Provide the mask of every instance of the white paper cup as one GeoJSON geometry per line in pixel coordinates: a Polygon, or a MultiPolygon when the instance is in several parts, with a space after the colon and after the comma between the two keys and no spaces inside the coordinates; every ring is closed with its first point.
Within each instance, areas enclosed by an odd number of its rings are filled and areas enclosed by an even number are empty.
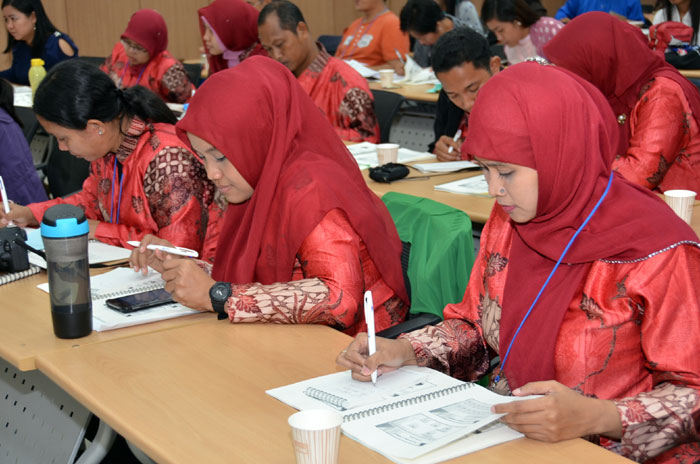
{"type": "Polygon", "coordinates": [[[666,202],[678,216],[682,218],[686,223],[690,224],[692,217],[693,207],[696,195],[696,192],[688,190],[668,190],[664,192],[664,197],[666,202]]]}
{"type": "Polygon", "coordinates": [[[338,412],[327,410],[312,410],[299,411],[288,418],[289,424],[292,428],[292,435],[296,458],[298,464],[337,464],[338,458],[341,426],[343,419],[338,412]]]}
{"type": "Polygon", "coordinates": [[[392,143],[377,144],[377,149],[378,163],[380,166],[389,163],[396,163],[398,160],[398,155],[399,145],[392,143]]]}
{"type": "Polygon", "coordinates": [[[391,88],[395,85],[393,84],[394,76],[394,70],[388,69],[384,69],[379,71],[380,77],[380,83],[382,88],[391,88]]]}

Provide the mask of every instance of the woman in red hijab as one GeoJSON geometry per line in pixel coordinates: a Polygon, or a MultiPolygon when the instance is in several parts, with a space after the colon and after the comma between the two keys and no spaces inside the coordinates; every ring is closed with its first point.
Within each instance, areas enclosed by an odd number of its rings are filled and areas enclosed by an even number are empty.
{"type": "Polygon", "coordinates": [[[428,365],[465,380],[476,380],[486,372],[493,352],[500,357],[500,365],[491,376],[491,388],[500,393],[519,396],[538,394],[544,397],[495,407],[509,426],[531,438],[552,442],[583,436],[636,461],[685,462],[682,457],[698,456],[697,432],[700,415],[700,359],[694,349],[700,342],[700,245],[694,232],[655,195],[610,171],[617,140],[616,122],[602,95],[590,83],[560,68],[531,62],[515,65],[498,74],[482,87],[470,117],[470,131],[463,146],[484,171],[491,194],[497,202],[482,233],[481,247],[462,303],[447,305],[443,323],[405,335],[400,340],[377,340],[377,353],[367,359],[366,336],[362,333],[338,358],[339,363],[354,370],[354,377],[365,380],[376,367],[385,372],[404,364],[428,365]]]}
{"type": "Polygon", "coordinates": [[[101,68],[105,72],[109,75],[120,89],[141,85],[151,90],[167,102],[184,103],[188,101],[194,89],[182,64],[177,60],[166,50],[168,43],[168,33],[166,24],[163,18],[157,11],[150,9],[142,9],[133,14],[121,38],[101,68]]]}
{"type": "Polygon", "coordinates": [[[638,27],[627,24],[606,13],[592,12],[576,17],[544,47],[544,53],[551,62],[572,71],[597,86],[606,97],[615,114],[623,136],[619,156],[613,163],[613,168],[632,182],[653,190],[687,189],[700,193],[700,95],[696,87],[665,61],[663,55],[658,55],[648,47],[647,40],[638,27]]]}
{"type": "MultiPolygon", "coordinates": [[[[180,302],[192,308],[225,313],[232,322],[318,323],[329,325],[350,334],[367,329],[361,311],[364,291],[371,290],[373,294],[376,330],[383,330],[403,320],[408,308],[400,261],[401,244],[393,222],[385,206],[368,188],[355,162],[332,127],[288,70],[270,58],[254,57],[230,70],[214,75],[203,84],[193,98],[186,115],[177,125],[182,138],[191,142],[195,152],[203,158],[208,175],[229,203],[220,232],[213,268],[205,272],[194,260],[182,259],[149,262],[162,270],[167,290],[180,302]]],[[[132,263],[136,270],[143,269],[148,259],[157,256],[147,251],[143,240],[141,249],[134,252],[132,263]]]]}
{"type": "Polygon", "coordinates": [[[258,39],[257,21],[259,12],[252,6],[242,0],[215,0],[208,6],[198,10],[200,22],[200,29],[209,64],[209,75],[233,67],[249,56],[260,55],[267,56],[258,39]]]}

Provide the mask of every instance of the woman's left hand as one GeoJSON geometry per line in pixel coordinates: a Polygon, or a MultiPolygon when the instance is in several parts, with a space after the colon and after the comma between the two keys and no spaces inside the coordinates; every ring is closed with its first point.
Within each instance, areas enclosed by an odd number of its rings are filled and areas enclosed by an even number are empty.
{"type": "Polygon", "coordinates": [[[213,311],[209,295],[209,291],[211,287],[215,282],[202,268],[198,266],[194,260],[187,258],[173,258],[164,260],[162,263],[163,268],[162,277],[166,283],[165,290],[172,294],[174,300],[190,308],[202,311],[213,311]]]}
{"type": "Polygon", "coordinates": [[[513,396],[544,395],[540,398],[518,401],[496,405],[491,409],[496,413],[506,413],[500,420],[530,438],[548,442],[554,442],[597,434],[616,439],[621,438],[622,428],[620,418],[615,404],[611,401],[586,397],[556,381],[542,381],[529,383],[513,391],[513,396]]]}

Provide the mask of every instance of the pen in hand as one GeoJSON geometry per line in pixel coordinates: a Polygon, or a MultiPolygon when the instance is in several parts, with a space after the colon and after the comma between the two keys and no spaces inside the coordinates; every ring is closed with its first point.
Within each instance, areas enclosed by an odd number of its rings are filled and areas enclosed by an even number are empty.
{"type": "MultiPolygon", "coordinates": [[[[455,142],[460,138],[462,134],[462,130],[460,129],[458,129],[453,138],[453,142],[455,142]]],[[[454,146],[450,146],[448,149],[448,154],[451,154],[453,151],[454,146]]]]}
{"type": "MultiPolygon", "coordinates": [[[[2,197],[3,206],[5,215],[9,215],[11,211],[9,204],[10,202],[8,198],[7,199],[7,195],[2,176],[0,176],[0,194],[2,197]]],[[[12,226],[14,222],[10,221],[9,220],[8,226],[12,226]]]]}
{"type": "MultiPolygon", "coordinates": [[[[367,327],[368,343],[368,356],[372,356],[376,351],[376,339],[375,334],[374,313],[372,293],[371,291],[366,291],[364,295],[364,307],[365,319],[367,327]]],[[[377,372],[376,370],[371,373],[371,379],[374,385],[376,385],[377,377],[377,372]]]]}

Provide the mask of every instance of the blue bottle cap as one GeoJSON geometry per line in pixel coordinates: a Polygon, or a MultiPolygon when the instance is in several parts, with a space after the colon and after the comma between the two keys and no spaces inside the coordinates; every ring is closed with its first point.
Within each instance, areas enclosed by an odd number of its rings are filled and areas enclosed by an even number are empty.
{"type": "Polygon", "coordinates": [[[42,237],[53,238],[67,238],[81,236],[89,233],[89,225],[84,212],[81,208],[68,204],[59,204],[48,209],[44,214],[40,228],[42,237]]]}

